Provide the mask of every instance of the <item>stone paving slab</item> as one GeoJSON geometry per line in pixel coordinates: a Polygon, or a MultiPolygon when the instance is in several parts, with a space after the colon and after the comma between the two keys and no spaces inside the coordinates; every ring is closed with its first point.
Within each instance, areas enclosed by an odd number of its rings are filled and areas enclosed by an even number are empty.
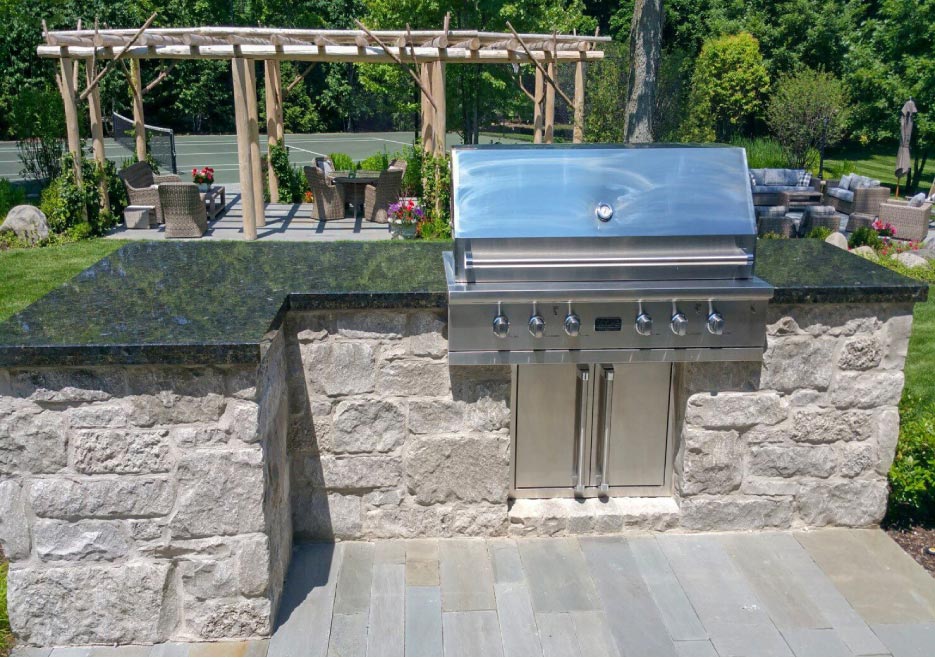
{"type": "Polygon", "coordinates": [[[731,655],[935,655],[934,580],[880,530],[818,530],[805,533],[772,532],[584,538],[398,541],[303,545],[295,548],[277,629],[270,640],[123,647],[15,648],[15,656],[113,656],[396,655],[731,655]],[[885,606],[907,615],[901,622],[880,622],[896,615],[885,606]],[[435,565],[436,580],[426,576],[426,565],[435,565]],[[412,579],[434,585],[412,585],[412,579]]]}

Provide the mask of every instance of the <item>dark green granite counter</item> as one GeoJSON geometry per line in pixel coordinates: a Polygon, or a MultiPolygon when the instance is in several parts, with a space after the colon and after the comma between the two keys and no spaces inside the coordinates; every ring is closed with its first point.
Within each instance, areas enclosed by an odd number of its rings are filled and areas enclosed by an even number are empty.
{"type": "MultiPolygon", "coordinates": [[[[451,245],[440,243],[340,242],[336,243],[142,242],[125,246],[0,325],[0,366],[170,363],[195,365],[257,362],[265,333],[277,326],[288,309],[427,307],[444,308],[447,297],[441,253],[451,245]]],[[[776,287],[775,303],[908,302],[926,300],[927,286],[816,240],[772,240],[759,242],[756,273],[776,287]]]]}

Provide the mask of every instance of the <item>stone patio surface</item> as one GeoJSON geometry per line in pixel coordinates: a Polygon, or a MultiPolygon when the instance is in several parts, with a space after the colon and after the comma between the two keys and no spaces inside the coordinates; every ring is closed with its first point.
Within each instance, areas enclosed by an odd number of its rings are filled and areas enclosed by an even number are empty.
{"type": "MultiPolygon", "coordinates": [[[[351,218],[323,222],[311,217],[313,204],[266,204],[266,227],[257,227],[257,240],[294,241],[377,240],[390,239],[387,225],[351,218]]],[[[227,185],[227,209],[214,220],[209,220],[208,230],[204,236],[192,240],[243,240],[242,224],[243,220],[241,198],[238,185],[227,185]]],[[[166,239],[164,225],[157,228],[128,230],[123,223],[105,237],[117,239],[157,240],[166,239]]]]}
{"type": "Polygon", "coordinates": [[[935,654],[935,581],[881,530],[828,530],[804,532],[521,539],[394,540],[300,545],[295,548],[276,631],[271,640],[122,647],[92,647],[15,651],[13,655],[92,656],[174,656],[431,655],[464,656],[511,655],[584,656],[598,655],[797,656],[897,655],[922,656],[935,654]]]}

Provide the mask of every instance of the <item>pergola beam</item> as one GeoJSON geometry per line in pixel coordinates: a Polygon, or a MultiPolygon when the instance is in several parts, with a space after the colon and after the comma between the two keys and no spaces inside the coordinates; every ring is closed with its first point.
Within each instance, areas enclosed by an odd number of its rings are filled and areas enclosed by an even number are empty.
{"type": "Polygon", "coordinates": [[[255,240],[257,236],[256,223],[256,207],[254,200],[253,170],[250,152],[250,128],[247,104],[248,84],[246,79],[248,67],[253,65],[242,58],[232,59],[232,71],[234,94],[235,116],[242,212],[243,216],[243,232],[245,240],[255,240]]]}
{"type": "MultiPolygon", "coordinates": [[[[397,63],[397,58],[414,54],[419,62],[442,61],[461,64],[501,64],[537,62],[554,60],[562,62],[593,61],[603,59],[603,52],[598,50],[582,51],[575,50],[559,51],[555,54],[532,50],[531,58],[527,53],[497,49],[481,49],[424,47],[404,48],[389,46],[385,49],[378,47],[291,45],[276,46],[272,45],[206,45],[202,46],[168,45],[164,46],[135,46],[126,50],[124,57],[135,59],[230,60],[236,58],[331,62],[380,63],[397,63]]],[[[37,55],[46,58],[92,59],[96,54],[97,59],[108,60],[115,57],[113,49],[91,46],[71,46],[63,47],[42,45],[37,48],[37,55]]]]}

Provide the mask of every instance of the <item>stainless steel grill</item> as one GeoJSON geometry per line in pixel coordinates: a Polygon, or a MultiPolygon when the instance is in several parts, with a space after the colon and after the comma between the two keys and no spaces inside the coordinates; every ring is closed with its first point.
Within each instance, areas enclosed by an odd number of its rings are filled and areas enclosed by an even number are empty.
{"type": "Polygon", "coordinates": [[[756,228],[744,150],[738,148],[671,146],[502,146],[458,147],[452,151],[454,250],[445,254],[449,299],[449,356],[451,364],[607,363],[761,359],[765,340],[765,311],[773,288],[754,275],[756,228]]]}

